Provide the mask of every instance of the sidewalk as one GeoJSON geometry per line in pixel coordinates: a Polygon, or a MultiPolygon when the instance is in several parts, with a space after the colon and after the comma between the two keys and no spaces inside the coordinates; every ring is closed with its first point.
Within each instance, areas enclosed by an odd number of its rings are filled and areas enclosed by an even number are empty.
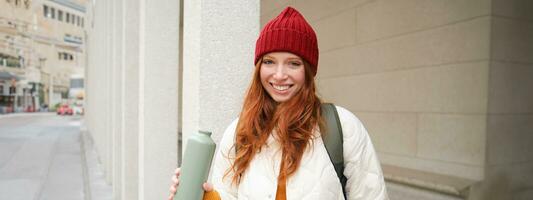
{"type": "Polygon", "coordinates": [[[97,157],[91,140],[83,126],[82,116],[59,116],[52,112],[47,113],[16,113],[0,115],[0,199],[13,200],[111,200],[113,196],[111,184],[106,183],[104,174],[97,157]]]}
{"type": "Polygon", "coordinates": [[[105,181],[105,174],[103,170],[103,166],[99,163],[96,151],[94,148],[93,142],[86,128],[82,125],[80,129],[81,133],[81,137],[82,157],[85,160],[83,172],[84,170],[85,188],[86,193],[85,196],[85,200],[112,200],[112,186],[105,181]]]}

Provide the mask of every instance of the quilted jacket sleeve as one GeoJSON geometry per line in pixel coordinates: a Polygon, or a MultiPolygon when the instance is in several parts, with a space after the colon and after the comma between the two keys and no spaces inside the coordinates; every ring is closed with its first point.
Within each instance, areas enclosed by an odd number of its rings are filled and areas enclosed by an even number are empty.
{"type": "Polygon", "coordinates": [[[346,190],[348,200],[387,200],[388,197],[382,172],[379,161],[367,131],[359,119],[349,111],[341,107],[336,106],[341,123],[343,132],[343,148],[345,167],[344,174],[347,178],[346,190]]]}
{"type": "Polygon", "coordinates": [[[238,120],[234,120],[226,130],[224,133],[215,156],[215,160],[212,173],[212,181],[214,188],[219,194],[222,200],[237,200],[237,186],[231,183],[233,173],[228,174],[228,176],[224,177],[226,170],[230,168],[235,154],[235,150],[233,147],[236,127],[238,120]]]}

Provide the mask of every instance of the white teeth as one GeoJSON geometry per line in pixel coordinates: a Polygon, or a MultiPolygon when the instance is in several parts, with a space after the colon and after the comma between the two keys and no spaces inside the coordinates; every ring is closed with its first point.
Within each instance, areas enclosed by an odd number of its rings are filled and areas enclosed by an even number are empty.
{"type": "Polygon", "coordinates": [[[271,85],[277,90],[283,91],[289,89],[290,86],[286,85],[285,86],[279,85],[271,85]]]}

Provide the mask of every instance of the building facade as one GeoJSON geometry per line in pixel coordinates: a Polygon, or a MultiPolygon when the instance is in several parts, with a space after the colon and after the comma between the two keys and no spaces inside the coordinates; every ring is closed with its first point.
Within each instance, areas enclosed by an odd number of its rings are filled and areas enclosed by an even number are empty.
{"type": "Polygon", "coordinates": [[[180,152],[189,136],[199,130],[212,131],[217,142],[227,125],[237,117],[253,66],[255,40],[262,25],[289,5],[300,10],[317,32],[320,51],[318,82],[320,96],[325,100],[347,108],[358,116],[368,129],[380,159],[391,199],[533,199],[533,159],[530,154],[533,146],[533,92],[533,43],[530,37],[533,33],[533,4],[521,0],[427,1],[420,0],[406,1],[366,0],[354,1],[285,0],[241,1],[222,2],[214,0],[180,1],[111,0],[107,1],[91,1],[88,11],[88,28],[87,111],[86,120],[87,132],[93,140],[105,170],[108,182],[113,185],[114,199],[165,199],[168,194],[169,177],[178,164],[180,152]]]}
{"type": "Polygon", "coordinates": [[[0,40],[1,49],[0,56],[0,71],[12,78],[0,80],[0,84],[4,88],[15,87],[15,93],[3,93],[5,97],[0,101],[5,110],[12,112],[17,111],[33,111],[45,106],[53,106],[59,103],[66,103],[69,97],[70,83],[71,76],[83,76],[85,63],[84,43],[85,33],[84,28],[85,12],[84,1],[50,0],[31,1],[27,0],[5,0],[0,2],[1,17],[0,40]]]}
{"type": "Polygon", "coordinates": [[[3,75],[0,76],[0,113],[20,111],[29,106],[34,105],[35,89],[38,89],[38,85],[33,87],[32,81],[25,79],[26,72],[35,71],[36,63],[33,56],[33,52],[31,36],[28,34],[33,27],[32,8],[30,1],[0,1],[0,71],[3,75]]]}

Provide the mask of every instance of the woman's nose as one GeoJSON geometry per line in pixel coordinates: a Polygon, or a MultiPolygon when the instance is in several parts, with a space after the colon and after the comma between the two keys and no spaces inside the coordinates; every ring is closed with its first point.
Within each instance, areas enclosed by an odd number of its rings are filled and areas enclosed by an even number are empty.
{"type": "Polygon", "coordinates": [[[284,68],[283,64],[280,64],[276,66],[276,70],[274,74],[274,78],[277,79],[283,79],[287,78],[287,73],[286,75],[285,66],[284,68]]]}

